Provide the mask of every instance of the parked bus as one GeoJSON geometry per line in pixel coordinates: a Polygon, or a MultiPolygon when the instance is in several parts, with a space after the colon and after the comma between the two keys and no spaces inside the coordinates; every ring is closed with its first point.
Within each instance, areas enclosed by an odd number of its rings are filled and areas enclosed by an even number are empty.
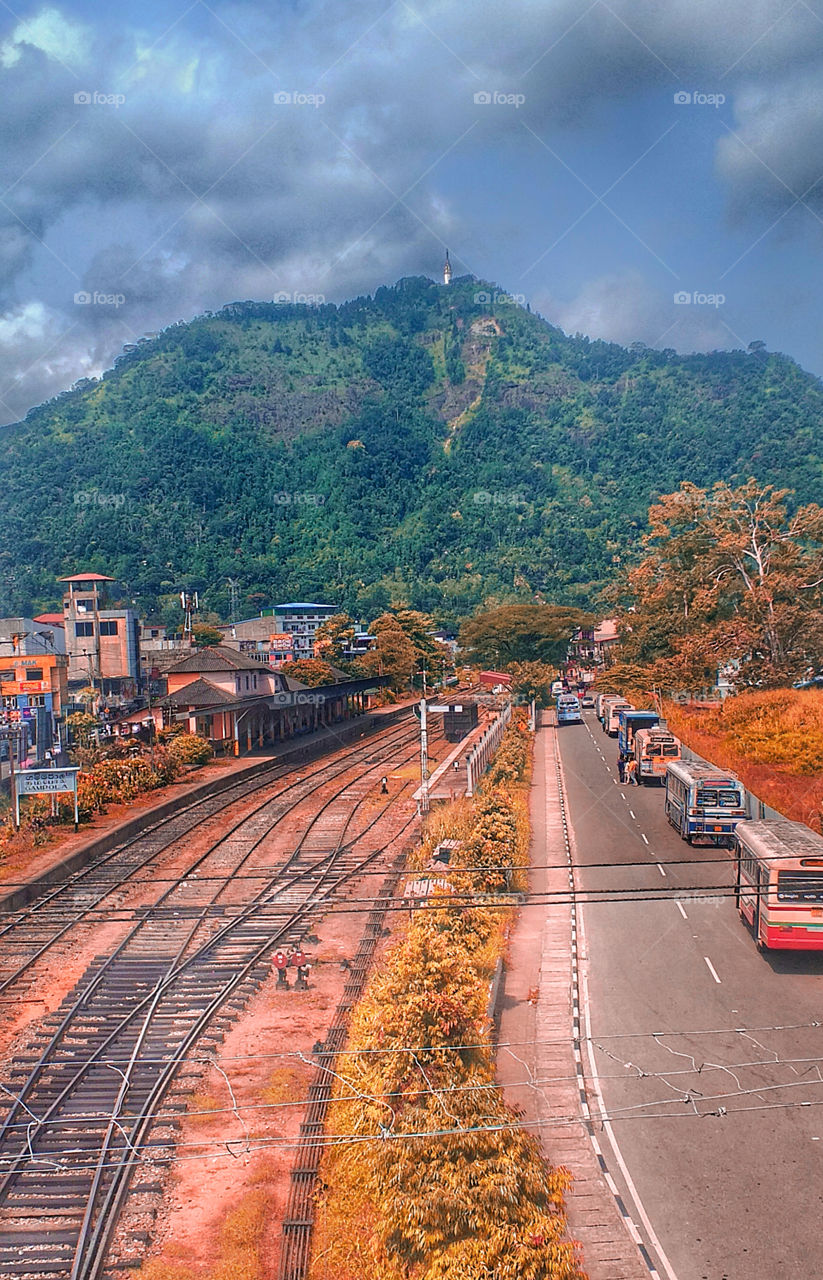
{"type": "Polygon", "coordinates": [[[618,753],[620,759],[627,760],[634,757],[634,739],[637,731],[644,728],[648,729],[659,724],[660,717],[656,711],[630,708],[621,708],[618,713],[618,753]]]}
{"type": "Polygon", "coordinates": [[[606,702],[614,700],[621,700],[622,696],[617,694],[609,693],[597,693],[595,703],[595,713],[602,726],[604,722],[606,702]]]}
{"type": "Polygon", "coordinates": [[[583,722],[583,717],[579,699],[576,694],[566,693],[561,693],[556,700],[557,725],[583,722]]]}
{"type": "Polygon", "coordinates": [[[611,737],[616,737],[618,733],[619,723],[619,716],[622,711],[634,710],[633,704],[621,698],[609,701],[605,705],[605,718],[603,724],[604,731],[611,737]]]}
{"type": "Polygon", "coordinates": [[[708,837],[715,845],[729,844],[737,823],[746,818],[745,801],[742,783],[735,776],[705,762],[679,760],[667,765],[665,808],[667,819],[689,844],[694,836],[708,837]]]}
{"type": "Polygon", "coordinates": [[[668,765],[681,758],[682,752],[680,741],[669,731],[656,726],[651,728],[640,728],[634,733],[633,752],[637,765],[637,777],[639,782],[657,781],[664,784],[668,765]]]}
{"type": "Polygon", "coordinates": [[[740,915],[752,927],[758,948],[810,950],[823,950],[823,838],[803,824],[782,818],[775,820],[748,820],[738,823],[734,837],[736,860],[735,898],[740,915]]]}

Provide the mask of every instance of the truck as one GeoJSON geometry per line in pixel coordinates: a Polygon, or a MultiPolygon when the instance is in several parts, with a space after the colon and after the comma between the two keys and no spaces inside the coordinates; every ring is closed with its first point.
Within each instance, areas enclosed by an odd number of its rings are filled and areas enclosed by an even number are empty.
{"type": "Polygon", "coordinates": [[[634,756],[637,766],[636,776],[639,783],[658,782],[665,785],[667,765],[682,758],[682,747],[680,741],[669,731],[659,726],[648,728],[638,728],[634,736],[634,756]]]}
{"type": "Polygon", "coordinates": [[[642,729],[649,729],[659,724],[660,718],[658,712],[647,709],[638,709],[626,707],[619,710],[618,715],[618,749],[619,759],[626,761],[634,756],[634,737],[637,730],[642,729]]]}

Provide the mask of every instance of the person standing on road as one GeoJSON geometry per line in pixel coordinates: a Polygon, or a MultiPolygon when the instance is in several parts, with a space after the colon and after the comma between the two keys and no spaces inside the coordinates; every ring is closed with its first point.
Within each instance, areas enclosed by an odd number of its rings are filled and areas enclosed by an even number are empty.
{"type": "Polygon", "coordinates": [[[626,779],[629,785],[638,785],[636,773],[637,773],[637,762],[633,759],[629,759],[625,764],[625,769],[626,779]]]}

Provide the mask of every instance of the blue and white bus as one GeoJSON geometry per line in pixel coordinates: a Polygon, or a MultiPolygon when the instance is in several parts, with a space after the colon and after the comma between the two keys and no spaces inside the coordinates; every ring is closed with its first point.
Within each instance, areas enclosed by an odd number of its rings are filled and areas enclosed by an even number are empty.
{"type": "Polygon", "coordinates": [[[579,699],[576,694],[562,693],[556,698],[556,713],[558,725],[583,722],[583,717],[579,699]]]}
{"type": "Polygon", "coordinates": [[[705,762],[679,760],[667,764],[665,806],[666,817],[683,839],[690,843],[695,836],[707,838],[717,845],[730,844],[737,824],[747,818],[743,785],[736,776],[705,762]]]}

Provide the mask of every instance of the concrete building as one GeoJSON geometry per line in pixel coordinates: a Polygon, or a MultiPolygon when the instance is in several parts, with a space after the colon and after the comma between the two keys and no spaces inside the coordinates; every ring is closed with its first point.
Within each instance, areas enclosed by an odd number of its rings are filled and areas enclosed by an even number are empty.
{"type": "Polygon", "coordinates": [[[276,631],[292,636],[294,659],[314,658],[315,654],[315,633],[321,624],[339,612],[338,606],[303,602],[292,602],[273,606],[270,610],[263,610],[263,616],[272,616],[277,624],[276,631]]]}
{"type": "Polygon", "coordinates": [[[279,629],[279,620],[270,614],[262,614],[256,617],[220,626],[225,645],[263,664],[277,669],[294,660],[295,656],[294,641],[290,632],[279,629]]]}
{"type": "Polygon", "coordinates": [[[0,657],[23,657],[45,654],[66,654],[65,635],[61,617],[59,626],[53,623],[45,624],[37,619],[22,617],[0,618],[0,657]]]}
{"type": "Polygon", "coordinates": [[[66,648],[69,660],[69,686],[76,690],[90,685],[106,697],[125,699],[134,697],[140,687],[139,622],[136,613],[129,608],[113,609],[108,607],[107,586],[113,579],[97,573],[87,573],[68,576],[59,580],[65,584],[64,609],[66,648]]]}
{"type": "Polygon", "coordinates": [[[43,760],[45,751],[51,750],[57,733],[57,724],[64,711],[68,698],[67,680],[68,662],[64,649],[64,636],[61,628],[56,626],[44,627],[28,617],[0,619],[0,698],[3,710],[19,713],[20,722],[28,727],[28,743],[36,747],[38,760],[43,760]]]}

